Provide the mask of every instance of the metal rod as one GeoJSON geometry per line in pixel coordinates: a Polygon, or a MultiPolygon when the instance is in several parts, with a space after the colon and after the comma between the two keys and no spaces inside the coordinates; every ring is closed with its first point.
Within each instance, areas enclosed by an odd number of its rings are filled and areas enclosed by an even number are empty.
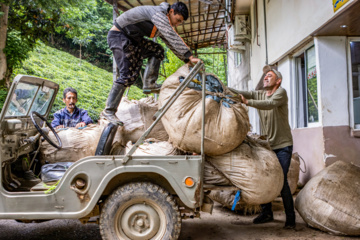
{"type": "Polygon", "coordinates": [[[189,82],[193,79],[200,69],[202,68],[203,64],[202,62],[198,62],[195,66],[190,72],[189,74],[184,80],[178,87],[176,90],[164,105],[161,109],[159,109],[157,113],[156,112],[153,118],[153,120],[154,120],[159,117],[162,112],[167,110],[167,108],[171,106],[173,103],[179,96],[182,92],[187,86],[189,82]]]}
{"type": "Polygon", "coordinates": [[[203,158],[204,156],[204,146],[205,128],[205,101],[206,97],[205,94],[205,90],[206,74],[204,70],[202,73],[202,121],[201,138],[201,154],[203,158]]]}
{"type": "Polygon", "coordinates": [[[159,109],[157,113],[153,117],[155,121],[152,124],[143,134],[134,145],[126,155],[123,160],[123,164],[126,164],[131,158],[131,156],[136,150],[144,141],[148,135],[152,130],[157,123],[161,120],[161,118],[171,106],[173,103],[180,95],[186,87],[199,71],[203,67],[203,63],[202,62],[198,62],[195,66],[190,72],[189,74],[184,80],[178,87],[168,100],[161,109],[159,109]]]}

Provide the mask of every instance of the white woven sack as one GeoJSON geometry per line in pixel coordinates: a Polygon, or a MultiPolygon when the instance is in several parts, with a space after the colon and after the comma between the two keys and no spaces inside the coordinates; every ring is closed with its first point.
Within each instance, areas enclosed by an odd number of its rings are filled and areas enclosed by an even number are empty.
{"type": "MultiPolygon", "coordinates": [[[[118,142],[125,146],[128,141],[136,142],[146,130],[154,122],[152,118],[158,109],[157,104],[153,97],[149,97],[138,100],[128,100],[127,98],[123,98],[118,108],[116,115],[125,125],[123,127],[119,127],[117,133],[114,138],[114,143],[118,142]]],[[[161,121],[159,121],[147,137],[148,138],[155,138],[162,141],[167,141],[169,137],[168,136],[161,121]]]]}
{"type": "Polygon", "coordinates": [[[360,167],[341,161],[337,161],[320,172],[307,182],[305,186],[299,193],[295,202],[295,207],[305,222],[312,227],[338,235],[350,235],[355,236],[360,235],[360,207],[359,203],[360,195],[360,167]]]}
{"type": "Polygon", "coordinates": [[[243,143],[231,152],[218,156],[207,156],[206,160],[211,162],[213,166],[224,174],[231,182],[234,185],[241,190],[241,199],[246,203],[252,205],[262,204],[270,202],[278,196],[283,186],[283,171],[275,153],[272,151],[265,148],[249,137],[247,137],[243,143]]]}
{"type": "MultiPolygon", "coordinates": [[[[94,155],[103,129],[101,125],[89,124],[83,129],[72,128],[68,128],[65,130],[56,131],[62,142],[62,148],[60,149],[55,148],[46,141],[43,142],[40,151],[40,159],[42,164],[48,163],[63,162],[74,162],[80,159],[85,157],[94,155]]],[[[50,130],[49,136],[52,141],[56,143],[57,141],[55,137],[50,130]]]]}
{"type": "MultiPolygon", "coordinates": [[[[180,152],[175,148],[168,142],[164,141],[159,141],[155,139],[148,139],[141,145],[137,148],[133,155],[134,156],[163,156],[180,155],[180,152]]],[[[126,155],[134,145],[130,142],[128,142],[126,146],[126,155]]]]}
{"type": "MultiPolygon", "coordinates": [[[[204,153],[207,155],[221,155],[230,151],[240,145],[250,128],[249,120],[246,108],[240,103],[231,104],[230,108],[223,106],[222,102],[219,103],[212,99],[206,97],[206,102],[205,119],[206,123],[205,130],[205,146],[204,153]]],[[[202,92],[190,88],[186,88],[162,118],[162,122],[169,136],[169,141],[176,147],[184,151],[191,152],[200,153],[201,145],[202,100],[202,92]]],[[[166,79],[162,86],[159,97],[159,108],[164,105],[180,84],[179,77],[185,77],[190,73],[189,66],[185,65],[180,68],[172,75],[166,79]]],[[[217,94],[222,98],[232,94],[223,84],[224,93],[217,94]]]]}

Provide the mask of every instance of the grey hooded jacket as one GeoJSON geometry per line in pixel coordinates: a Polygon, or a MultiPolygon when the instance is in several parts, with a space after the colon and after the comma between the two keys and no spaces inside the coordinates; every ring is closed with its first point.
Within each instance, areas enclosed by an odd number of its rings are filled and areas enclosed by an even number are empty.
{"type": "Polygon", "coordinates": [[[176,32],[170,24],[170,21],[166,14],[168,9],[171,4],[164,2],[157,6],[139,6],[129,10],[123,13],[118,17],[116,19],[116,25],[121,28],[120,30],[124,31],[127,36],[132,39],[138,42],[145,36],[152,38],[159,36],[165,43],[174,53],[178,58],[185,62],[189,62],[189,57],[193,55],[190,50],[183,40],[176,32]]]}

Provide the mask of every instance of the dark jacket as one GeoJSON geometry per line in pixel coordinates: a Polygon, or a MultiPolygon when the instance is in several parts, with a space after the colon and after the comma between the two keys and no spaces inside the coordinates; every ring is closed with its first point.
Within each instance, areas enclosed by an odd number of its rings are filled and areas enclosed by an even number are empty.
{"type": "Polygon", "coordinates": [[[121,29],[127,36],[137,42],[140,42],[141,39],[146,36],[151,38],[159,36],[165,43],[174,53],[178,58],[185,62],[189,62],[189,57],[193,55],[190,50],[183,40],[176,32],[170,24],[170,20],[167,16],[167,11],[170,6],[169,3],[164,2],[157,6],[142,6],[136,7],[125,12],[120,15],[116,20],[115,26],[122,28],[121,29]]]}

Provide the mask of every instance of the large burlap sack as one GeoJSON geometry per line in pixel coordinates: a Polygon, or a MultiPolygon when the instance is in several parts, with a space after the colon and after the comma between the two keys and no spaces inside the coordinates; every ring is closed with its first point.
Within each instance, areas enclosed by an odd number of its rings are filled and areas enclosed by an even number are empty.
{"type": "MultiPolygon", "coordinates": [[[[219,203],[225,207],[229,209],[232,209],[234,202],[235,196],[237,192],[238,191],[222,190],[211,190],[211,191],[208,195],[211,199],[219,203]]],[[[260,205],[251,205],[247,204],[240,199],[235,206],[235,211],[241,212],[245,214],[253,214],[257,213],[261,211],[261,209],[260,205]]]]}
{"type": "MultiPolygon", "coordinates": [[[[177,155],[181,155],[184,153],[183,152],[176,148],[172,146],[169,142],[156,140],[157,139],[147,139],[143,144],[139,146],[133,154],[133,156],[166,156],[177,155]]],[[[128,142],[125,149],[126,155],[134,145],[130,142],[128,142]]]]}
{"type": "Polygon", "coordinates": [[[360,207],[359,203],[360,195],[360,168],[352,164],[341,161],[337,161],[328,167],[324,169],[311,179],[299,193],[295,202],[295,207],[306,223],[315,228],[338,235],[360,235],[360,207]]]}
{"type": "MultiPolygon", "coordinates": [[[[74,162],[80,159],[85,157],[94,155],[103,129],[101,125],[89,124],[83,129],[72,128],[68,128],[65,130],[56,131],[62,142],[62,148],[60,149],[55,148],[46,141],[43,142],[40,151],[40,160],[42,164],[48,163],[65,162],[74,162]]],[[[49,135],[50,139],[56,143],[57,141],[55,137],[51,131],[50,131],[49,135]]]]}
{"type": "MultiPolygon", "coordinates": [[[[230,100],[226,97],[233,94],[217,79],[219,88],[221,88],[223,92],[211,93],[207,90],[205,117],[206,124],[205,129],[205,146],[204,153],[207,155],[221,155],[230,151],[240,145],[250,128],[249,120],[246,108],[239,103],[230,100]]],[[[169,136],[169,141],[176,147],[188,152],[200,153],[201,148],[202,97],[201,89],[197,90],[187,87],[162,118],[162,122],[169,136]]],[[[180,77],[185,77],[190,73],[189,66],[185,65],[180,68],[163,83],[159,97],[159,108],[164,105],[180,84],[180,77]]],[[[217,78],[207,73],[207,82],[217,78]]]]}
{"type": "MultiPolygon", "coordinates": [[[[154,122],[152,119],[153,115],[157,112],[158,108],[157,104],[153,97],[149,97],[138,100],[128,100],[127,98],[123,98],[118,108],[116,115],[124,124],[124,127],[119,127],[117,133],[114,138],[114,143],[117,142],[124,146],[130,141],[134,143],[138,140],[148,127],[154,122]]],[[[169,137],[161,121],[159,121],[147,137],[148,138],[153,138],[157,139],[161,141],[167,141],[169,137]]]]}
{"type": "MultiPolygon", "coordinates": [[[[256,142],[253,138],[247,137],[243,143],[231,152],[218,156],[207,156],[206,159],[211,165],[224,174],[224,175],[230,182],[241,190],[241,199],[246,203],[252,205],[262,204],[270,202],[278,196],[283,186],[283,172],[280,164],[274,152],[265,148],[256,142]]],[[[204,183],[207,183],[206,175],[204,175],[204,183]]]]}
{"type": "Polygon", "coordinates": [[[292,194],[294,194],[296,191],[299,179],[300,167],[300,162],[298,153],[293,153],[292,156],[290,165],[289,170],[287,176],[288,183],[292,194]]]}

